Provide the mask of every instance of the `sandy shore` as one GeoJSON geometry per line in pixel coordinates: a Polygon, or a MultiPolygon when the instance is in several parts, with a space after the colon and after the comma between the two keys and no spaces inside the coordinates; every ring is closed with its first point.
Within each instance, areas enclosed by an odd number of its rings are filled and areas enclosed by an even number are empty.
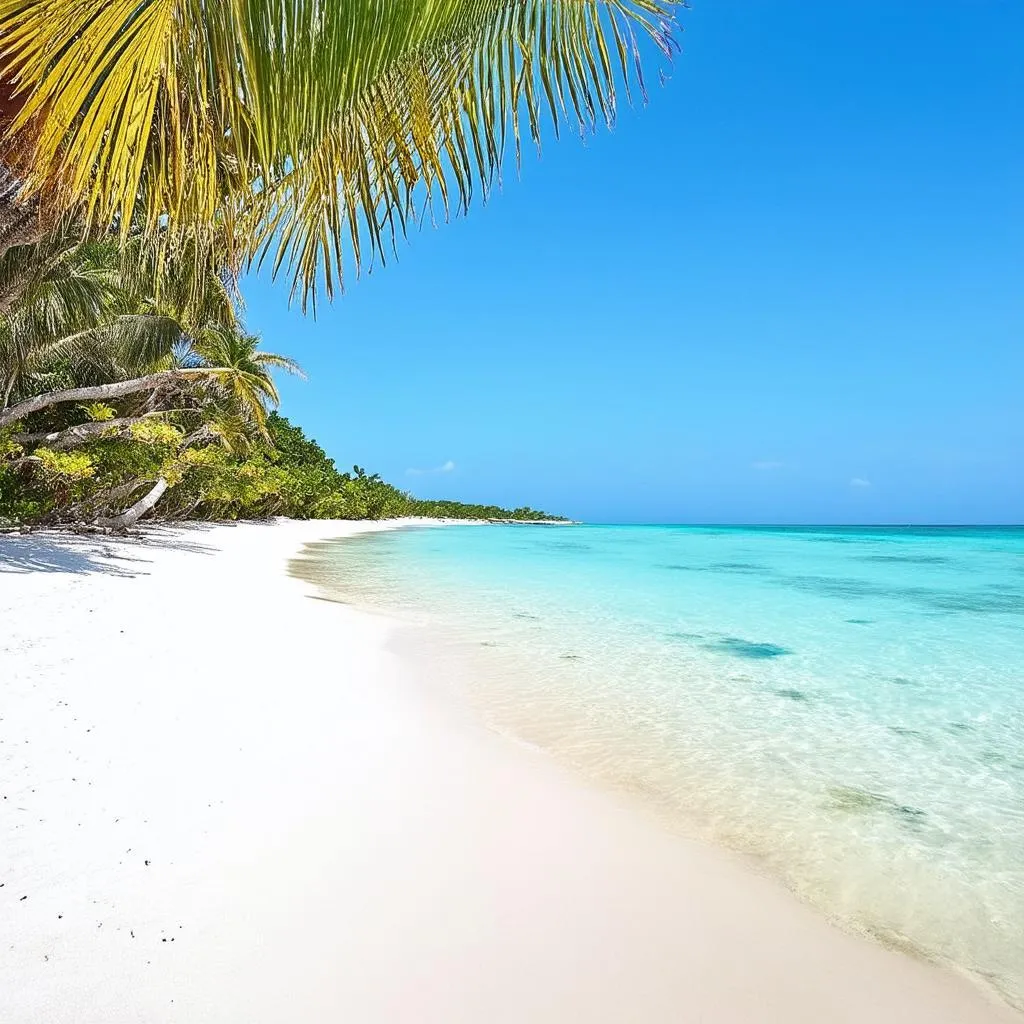
{"type": "Polygon", "coordinates": [[[541,754],[495,736],[428,694],[389,645],[389,620],[317,599],[284,568],[303,543],[374,528],[363,523],[284,523],[153,530],[139,542],[98,538],[0,537],[0,1016],[4,1024],[259,1024],[519,1022],[1007,1022],[1024,1020],[955,975],[845,935],[731,855],[669,835],[643,812],[568,775],[541,754]]]}

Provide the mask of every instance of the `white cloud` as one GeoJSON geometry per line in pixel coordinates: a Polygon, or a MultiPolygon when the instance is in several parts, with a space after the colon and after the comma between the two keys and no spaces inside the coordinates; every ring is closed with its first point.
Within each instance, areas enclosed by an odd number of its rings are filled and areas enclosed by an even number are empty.
{"type": "Polygon", "coordinates": [[[784,467],[784,463],[772,460],[760,460],[752,463],[751,468],[760,471],[771,471],[780,469],[784,467]]]}
{"type": "Polygon", "coordinates": [[[850,486],[857,488],[867,488],[871,486],[871,482],[865,478],[855,477],[850,480],[850,486]]]}
{"type": "Polygon", "coordinates": [[[448,473],[453,472],[456,468],[456,464],[451,459],[439,466],[425,469],[421,468],[413,468],[407,469],[406,474],[415,476],[448,473]]]}

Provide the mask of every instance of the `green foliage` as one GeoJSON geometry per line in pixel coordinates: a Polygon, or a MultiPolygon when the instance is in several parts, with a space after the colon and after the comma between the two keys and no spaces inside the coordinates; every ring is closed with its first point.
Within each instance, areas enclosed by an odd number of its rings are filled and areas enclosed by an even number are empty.
{"type": "Polygon", "coordinates": [[[268,411],[278,401],[272,371],[302,373],[291,359],[261,350],[258,338],[244,331],[231,289],[221,278],[181,261],[158,275],[152,261],[165,258],[129,243],[122,249],[66,241],[18,246],[17,261],[7,253],[0,255],[0,423],[4,424],[0,449],[0,520],[18,523],[86,522],[115,518],[163,477],[171,492],[188,481],[182,500],[166,502],[167,514],[266,515],[283,487],[284,475],[276,470],[266,423],[268,411]],[[82,279],[103,284],[98,298],[83,290],[82,279]],[[154,297],[152,284],[159,279],[162,291],[154,297]]]}
{"type": "Polygon", "coordinates": [[[23,453],[23,447],[12,439],[13,429],[0,429],[0,460],[15,458],[23,453]]]}
{"type": "Polygon", "coordinates": [[[88,453],[80,451],[68,453],[56,452],[46,448],[38,448],[34,454],[44,473],[52,480],[58,480],[62,482],[80,481],[92,478],[95,474],[96,467],[92,457],[88,453]]]}
{"type": "Polygon", "coordinates": [[[0,526],[9,526],[39,522],[48,512],[52,503],[48,494],[39,488],[25,487],[22,469],[13,467],[10,463],[0,463],[0,526]]]}
{"type": "Polygon", "coordinates": [[[547,521],[564,521],[564,517],[555,516],[527,507],[523,507],[511,510],[492,505],[467,504],[458,502],[442,500],[422,500],[409,498],[407,515],[441,518],[450,518],[484,520],[511,520],[528,522],[547,521]]]}
{"type": "Polygon", "coordinates": [[[320,469],[330,473],[336,473],[334,462],[326,454],[316,441],[307,438],[302,430],[274,411],[268,418],[268,430],[273,448],[277,452],[279,462],[283,465],[291,467],[303,467],[313,469],[320,469]]]}
{"type": "MultiPolygon", "coordinates": [[[[278,402],[272,371],[300,372],[292,360],[260,350],[257,338],[245,332],[221,280],[210,276],[198,306],[191,286],[181,285],[185,300],[172,302],[176,277],[164,275],[162,300],[154,301],[132,269],[134,257],[103,247],[64,246],[55,258],[38,246],[19,247],[26,268],[46,262],[47,273],[18,277],[14,260],[0,261],[0,294],[5,286],[12,306],[0,316],[0,413],[8,423],[0,432],[0,524],[82,523],[118,516],[162,477],[169,485],[153,515],[169,518],[247,519],[281,515],[297,518],[383,519],[412,514],[476,518],[537,517],[491,507],[420,501],[357,466],[343,474],[315,441],[270,409],[278,402]],[[97,390],[108,400],[77,404],[59,392],[83,388],[97,390]],[[107,385],[122,382],[133,386],[112,394],[107,385]],[[84,309],[71,316],[76,300],[84,309]]],[[[186,279],[192,273],[184,263],[178,269],[186,279]]]]}
{"type": "Polygon", "coordinates": [[[176,449],[182,438],[182,431],[163,421],[156,419],[148,419],[132,425],[130,429],[130,436],[134,440],[169,454],[176,449]]]}
{"type": "Polygon", "coordinates": [[[90,422],[106,422],[114,418],[116,413],[113,407],[105,403],[99,402],[81,407],[90,422]]]}
{"type": "Polygon", "coordinates": [[[94,515],[118,494],[122,506],[127,496],[146,489],[160,474],[172,484],[155,514],[167,519],[241,520],[283,515],[294,518],[378,519],[419,516],[471,519],[539,520],[550,517],[529,508],[508,509],[448,501],[419,500],[359,466],[343,474],[315,441],[276,412],[267,417],[268,440],[241,455],[217,443],[196,447],[183,446],[184,431],[160,418],[147,419],[133,425],[127,434],[102,436],[68,453],[39,447],[29,461],[21,458],[22,448],[0,432],[0,523],[76,522],[94,515]]]}
{"type": "Polygon", "coordinates": [[[301,518],[382,519],[406,516],[420,516],[468,519],[494,519],[539,520],[551,518],[544,513],[527,508],[509,510],[494,506],[474,505],[451,501],[425,501],[416,498],[358,466],[354,466],[351,472],[340,473],[320,446],[282,416],[272,413],[268,418],[268,429],[277,464],[285,473],[285,482],[279,494],[280,514],[301,518]]]}

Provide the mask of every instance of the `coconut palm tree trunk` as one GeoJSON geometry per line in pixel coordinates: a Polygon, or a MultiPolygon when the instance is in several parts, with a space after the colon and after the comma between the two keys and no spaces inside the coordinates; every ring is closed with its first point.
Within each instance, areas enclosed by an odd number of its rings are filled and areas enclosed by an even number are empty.
{"type": "Polygon", "coordinates": [[[177,382],[185,378],[202,375],[206,370],[167,370],[124,381],[88,387],[75,388],[45,393],[0,410],[0,428],[17,421],[31,414],[61,403],[78,402],[106,401],[149,390],[154,390],[163,385],[177,382]]]}
{"type": "Polygon", "coordinates": [[[168,481],[164,476],[160,476],[153,487],[135,503],[123,512],[113,517],[105,517],[97,519],[97,525],[117,530],[128,529],[135,525],[140,518],[154,508],[169,486],[168,481]]]}
{"type": "MultiPolygon", "coordinates": [[[[25,284],[31,275],[28,269],[29,264],[26,260],[25,270],[19,275],[8,281],[6,287],[0,290],[0,315],[7,315],[23,295],[25,284]]],[[[15,241],[9,245],[0,242],[0,256],[4,255],[7,249],[26,244],[20,241],[15,241]]],[[[2,220],[2,213],[0,213],[0,220],[2,220]]]]}
{"type": "Polygon", "coordinates": [[[37,199],[32,199],[25,203],[20,200],[21,181],[9,167],[0,162],[0,254],[13,246],[38,241],[44,234],[40,222],[37,199]]]}
{"type": "Polygon", "coordinates": [[[144,422],[157,413],[139,416],[114,418],[109,420],[85,423],[54,432],[45,432],[14,434],[11,439],[17,444],[24,446],[41,444],[58,451],[68,450],[83,445],[96,438],[115,434],[122,435],[135,425],[144,422]]]}

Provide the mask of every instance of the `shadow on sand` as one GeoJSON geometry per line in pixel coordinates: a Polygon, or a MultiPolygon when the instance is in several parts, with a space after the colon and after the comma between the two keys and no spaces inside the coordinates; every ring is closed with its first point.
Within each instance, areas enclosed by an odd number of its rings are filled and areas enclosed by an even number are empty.
{"type": "Polygon", "coordinates": [[[198,540],[215,525],[190,523],[171,526],[153,525],[138,533],[123,537],[55,531],[41,531],[37,533],[0,535],[0,574],[40,572],[82,575],[96,573],[125,577],[148,576],[146,550],[169,549],[208,554],[214,553],[216,548],[198,540]]]}

